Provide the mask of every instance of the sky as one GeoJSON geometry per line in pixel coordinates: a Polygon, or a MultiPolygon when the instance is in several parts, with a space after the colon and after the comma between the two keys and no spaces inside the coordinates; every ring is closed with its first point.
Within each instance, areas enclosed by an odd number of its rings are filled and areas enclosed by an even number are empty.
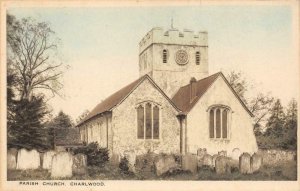
{"type": "Polygon", "coordinates": [[[56,96],[48,102],[56,115],[60,109],[75,119],[86,109],[91,110],[100,102],[113,93],[139,77],[138,66],[138,44],[145,34],[155,27],[161,27],[165,30],[170,29],[172,17],[174,27],[180,30],[187,29],[197,31],[208,31],[209,59],[209,74],[221,71],[226,74],[232,71],[242,72],[245,78],[254,85],[250,93],[254,95],[258,92],[264,92],[281,99],[285,106],[291,98],[298,98],[299,76],[298,60],[296,58],[297,54],[295,47],[293,11],[289,5],[274,6],[268,5],[232,5],[228,6],[202,5],[200,6],[184,6],[118,7],[66,7],[62,8],[52,7],[35,8],[29,7],[9,8],[8,12],[19,18],[32,17],[39,21],[44,21],[50,23],[51,28],[61,40],[61,45],[59,49],[64,64],[69,65],[61,80],[64,86],[62,90],[63,98],[56,96]]]}

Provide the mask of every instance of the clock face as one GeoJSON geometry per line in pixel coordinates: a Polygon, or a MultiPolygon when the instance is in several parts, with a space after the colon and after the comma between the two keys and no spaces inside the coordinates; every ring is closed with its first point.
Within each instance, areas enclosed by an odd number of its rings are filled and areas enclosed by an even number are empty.
{"type": "Polygon", "coordinates": [[[175,55],[175,60],[177,64],[181,65],[185,65],[188,61],[188,55],[186,51],[184,50],[178,50],[175,55]]]}

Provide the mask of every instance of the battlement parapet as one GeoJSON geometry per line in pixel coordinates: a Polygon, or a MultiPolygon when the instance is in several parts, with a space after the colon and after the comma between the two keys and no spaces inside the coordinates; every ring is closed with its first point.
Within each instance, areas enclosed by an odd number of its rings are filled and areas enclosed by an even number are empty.
{"type": "Polygon", "coordinates": [[[197,33],[194,33],[194,31],[186,29],[182,30],[184,31],[182,32],[177,29],[173,28],[166,31],[163,30],[163,28],[157,27],[149,31],[139,43],[140,53],[150,45],[156,43],[170,44],[181,45],[208,46],[207,32],[206,31],[202,31],[197,33]]]}

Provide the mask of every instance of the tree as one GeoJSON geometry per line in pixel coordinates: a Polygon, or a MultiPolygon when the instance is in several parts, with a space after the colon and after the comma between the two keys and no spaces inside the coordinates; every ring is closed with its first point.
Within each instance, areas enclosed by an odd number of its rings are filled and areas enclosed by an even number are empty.
{"type": "Polygon", "coordinates": [[[31,100],[24,100],[16,101],[14,112],[14,120],[11,121],[10,127],[8,130],[8,147],[12,147],[32,149],[34,148],[39,149],[49,149],[53,147],[52,133],[50,129],[43,128],[43,119],[48,112],[47,108],[43,100],[45,98],[42,96],[33,96],[31,100]]]}
{"type": "Polygon", "coordinates": [[[35,90],[47,90],[51,91],[53,95],[58,94],[58,91],[63,85],[58,81],[62,73],[59,69],[62,65],[57,58],[57,47],[59,39],[55,37],[55,33],[51,29],[48,23],[42,22],[37,22],[31,18],[25,18],[20,21],[13,16],[8,14],[7,17],[7,42],[8,58],[10,66],[14,71],[16,75],[15,79],[16,83],[15,85],[21,100],[25,99],[30,100],[32,99],[35,90]]]}
{"type": "Polygon", "coordinates": [[[77,124],[83,120],[90,112],[89,110],[85,110],[78,118],[77,116],[76,122],[77,124]]]}
{"type": "Polygon", "coordinates": [[[267,126],[268,128],[265,134],[267,135],[271,135],[277,137],[279,137],[283,135],[283,129],[285,122],[285,114],[283,110],[283,108],[279,99],[277,99],[270,111],[271,113],[271,115],[269,119],[268,118],[267,126]]]}
{"type": "Polygon", "coordinates": [[[235,73],[237,72],[231,71],[229,75],[227,75],[228,82],[245,104],[247,104],[247,100],[245,96],[246,90],[247,92],[248,85],[246,81],[243,77],[241,72],[235,73]]]}
{"type": "Polygon", "coordinates": [[[49,122],[47,126],[51,128],[70,128],[74,125],[70,116],[66,114],[62,111],[61,110],[58,114],[53,120],[49,122]]]}
{"type": "Polygon", "coordinates": [[[241,72],[235,73],[237,72],[231,71],[229,75],[227,75],[227,78],[229,83],[249,109],[253,114],[254,116],[254,129],[255,133],[260,133],[260,127],[261,127],[263,123],[265,123],[270,112],[270,110],[274,102],[274,98],[268,94],[263,93],[259,93],[259,94],[251,98],[247,98],[246,94],[250,85],[247,81],[243,76],[241,72]]]}

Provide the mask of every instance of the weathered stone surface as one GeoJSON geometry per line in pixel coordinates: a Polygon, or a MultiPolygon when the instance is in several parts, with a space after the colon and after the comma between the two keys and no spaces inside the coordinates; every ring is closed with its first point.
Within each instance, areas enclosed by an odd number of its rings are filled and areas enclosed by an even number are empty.
{"type": "Polygon", "coordinates": [[[111,165],[116,166],[118,166],[120,162],[120,155],[115,153],[113,153],[110,158],[109,161],[111,164],[111,165]]]}
{"type": "Polygon", "coordinates": [[[175,159],[172,155],[159,155],[156,159],[154,163],[155,167],[156,175],[159,176],[169,171],[170,170],[177,168],[178,165],[176,164],[175,159]]]}
{"type": "Polygon", "coordinates": [[[198,162],[197,155],[194,155],[189,153],[187,154],[182,156],[182,168],[183,170],[187,170],[193,173],[196,173],[197,172],[198,162]]]}
{"type": "Polygon", "coordinates": [[[54,151],[49,151],[43,154],[43,163],[42,165],[43,169],[47,169],[50,170],[51,168],[52,159],[56,152],[54,151]]]}
{"type": "MultiPolygon", "coordinates": [[[[151,175],[151,174],[155,173],[155,163],[161,156],[155,153],[149,152],[151,153],[149,153],[142,155],[138,155],[136,158],[136,171],[138,172],[142,172],[143,174],[147,174],[151,175]]],[[[174,159],[176,163],[176,158],[174,158],[174,159]]]]}
{"type": "Polygon", "coordinates": [[[226,158],[227,154],[227,151],[219,151],[218,154],[220,156],[225,156],[226,158]]]}
{"type": "Polygon", "coordinates": [[[249,153],[243,153],[239,158],[239,167],[240,173],[245,174],[251,174],[251,165],[250,163],[251,157],[249,153]]]}
{"type": "Polygon", "coordinates": [[[73,157],[71,153],[65,152],[59,152],[53,156],[51,167],[51,177],[54,178],[61,178],[72,177],[72,171],[73,161],[73,157]]]}
{"type": "Polygon", "coordinates": [[[239,160],[239,158],[241,154],[241,152],[239,148],[236,148],[232,150],[231,158],[234,160],[239,160]]]}
{"type": "Polygon", "coordinates": [[[202,149],[201,148],[197,150],[197,155],[198,163],[198,167],[201,167],[203,164],[203,157],[207,154],[207,150],[205,149],[206,148],[202,149]]]}
{"type": "Polygon", "coordinates": [[[297,151],[293,151],[275,150],[260,150],[256,153],[263,157],[263,164],[269,164],[267,165],[277,164],[278,162],[291,161],[296,160],[297,151]]]}
{"type": "Polygon", "coordinates": [[[18,151],[17,162],[17,169],[22,170],[32,169],[36,169],[40,167],[40,153],[35,150],[28,151],[25,149],[21,149],[18,151]]]}
{"type": "Polygon", "coordinates": [[[255,172],[259,170],[262,164],[262,158],[259,154],[255,153],[254,153],[251,158],[251,171],[254,172],[255,172]]]}
{"type": "Polygon", "coordinates": [[[213,167],[213,159],[211,155],[207,154],[205,156],[204,154],[203,161],[203,166],[206,166],[213,167]]]}
{"type": "Polygon", "coordinates": [[[227,165],[228,161],[227,157],[223,156],[219,156],[216,158],[215,165],[215,170],[217,174],[224,174],[229,172],[229,168],[230,168],[228,164],[227,165]]]}
{"type": "Polygon", "coordinates": [[[82,175],[87,173],[87,156],[83,154],[77,154],[73,156],[73,161],[72,170],[73,174],[82,175]]]}
{"type": "Polygon", "coordinates": [[[124,152],[124,156],[128,161],[128,163],[129,171],[134,172],[135,172],[136,156],[136,154],[134,150],[128,150],[130,151],[126,151],[124,152]]]}
{"type": "Polygon", "coordinates": [[[7,152],[7,169],[16,169],[17,163],[17,153],[18,153],[17,149],[11,148],[13,149],[9,149],[7,152]]]}

